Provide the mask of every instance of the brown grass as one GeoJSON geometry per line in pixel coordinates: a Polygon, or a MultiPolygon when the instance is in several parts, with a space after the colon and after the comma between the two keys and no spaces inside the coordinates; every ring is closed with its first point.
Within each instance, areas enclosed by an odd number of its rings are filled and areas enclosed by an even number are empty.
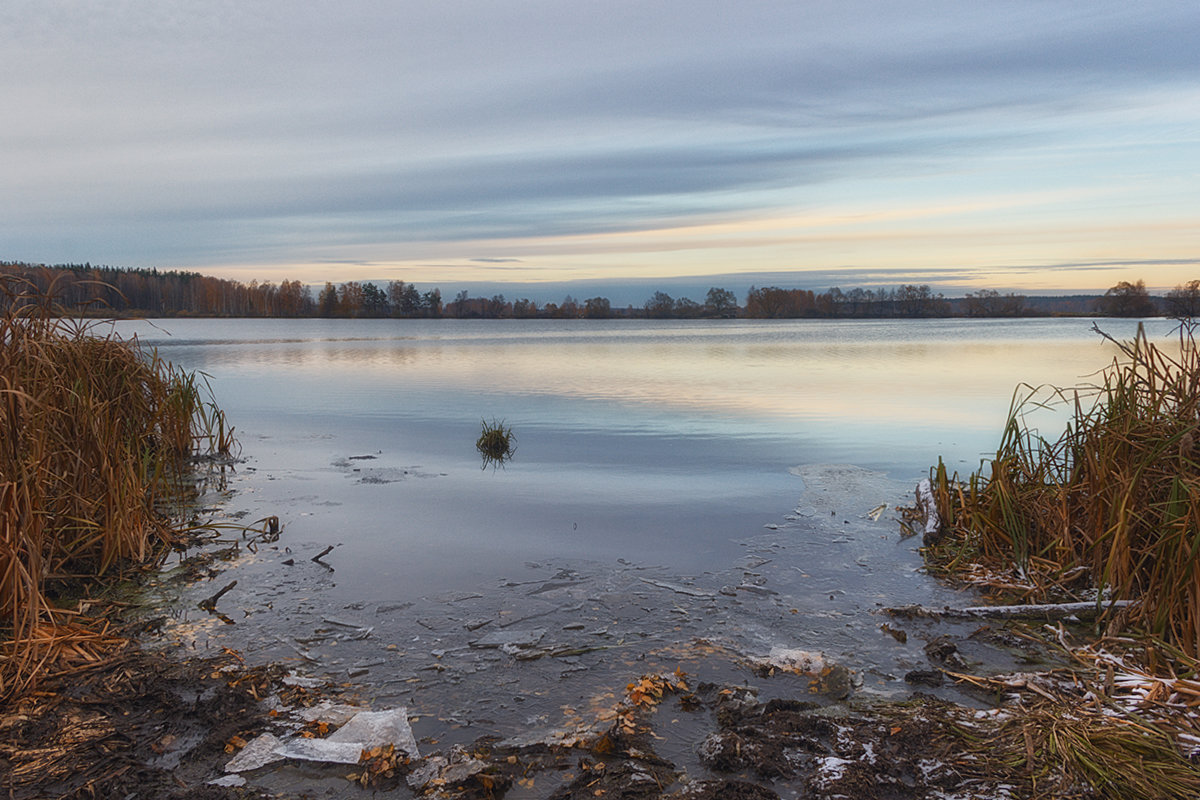
{"type": "Polygon", "coordinates": [[[932,563],[950,572],[978,563],[1012,576],[1010,583],[1024,585],[1029,600],[1068,596],[1136,600],[1127,622],[1195,657],[1200,655],[1200,359],[1192,323],[1181,324],[1178,350],[1150,343],[1141,328],[1133,342],[1117,342],[1121,354],[1103,374],[1102,385],[1072,390],[1050,389],[1048,398],[1032,392],[1014,405],[997,455],[962,483],[940,464],[931,474],[946,536],[927,552],[932,563]],[[1026,409],[1047,403],[1065,405],[1071,419],[1064,434],[1055,441],[1043,440],[1022,423],[1026,409]]]}
{"type": "Polygon", "coordinates": [[[515,452],[515,437],[510,426],[506,427],[503,421],[494,420],[490,423],[485,420],[482,422],[481,433],[476,443],[476,448],[482,458],[482,468],[501,466],[512,457],[515,452]]]}
{"type": "Polygon", "coordinates": [[[228,450],[233,440],[220,411],[204,399],[201,382],[127,340],[93,334],[96,328],[60,315],[48,297],[34,294],[31,286],[9,276],[0,278],[0,637],[0,698],[29,687],[49,662],[57,662],[64,646],[79,649],[78,633],[46,599],[46,582],[61,578],[110,574],[120,565],[149,561],[175,538],[179,525],[158,511],[159,504],[179,491],[196,452],[228,450]]]}

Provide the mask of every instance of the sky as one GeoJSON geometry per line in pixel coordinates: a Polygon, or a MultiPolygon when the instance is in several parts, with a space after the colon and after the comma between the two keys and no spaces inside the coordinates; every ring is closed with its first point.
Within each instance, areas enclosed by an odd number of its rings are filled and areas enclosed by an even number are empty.
{"type": "Polygon", "coordinates": [[[244,281],[400,280],[483,294],[507,285],[512,296],[570,288],[751,286],[822,288],[927,283],[953,297],[983,287],[1037,294],[1103,290],[1121,280],[1141,280],[1158,292],[1200,276],[1200,3],[1189,0],[922,2],[771,0],[304,0],[4,0],[0,16],[0,260],[187,269],[244,281]]]}

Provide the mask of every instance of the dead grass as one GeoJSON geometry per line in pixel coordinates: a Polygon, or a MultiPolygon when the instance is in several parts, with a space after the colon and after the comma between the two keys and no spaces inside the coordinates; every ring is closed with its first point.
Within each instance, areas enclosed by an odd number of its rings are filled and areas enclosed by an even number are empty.
{"type": "Polygon", "coordinates": [[[511,427],[505,426],[503,421],[494,420],[491,422],[483,421],[480,435],[476,443],[476,448],[482,457],[484,470],[488,465],[501,466],[512,457],[515,451],[515,439],[511,427]]]}
{"type": "Polygon", "coordinates": [[[0,699],[29,688],[50,662],[56,662],[76,644],[80,633],[68,624],[69,616],[51,606],[44,590],[48,580],[110,574],[120,565],[150,561],[178,536],[179,523],[159,512],[160,503],[180,492],[196,452],[228,452],[233,437],[219,409],[205,399],[205,385],[195,375],[181,372],[132,341],[94,334],[95,326],[59,315],[50,298],[33,293],[31,286],[13,277],[0,277],[0,632],[0,699]]]}
{"type": "MultiPolygon", "coordinates": [[[[1200,742],[1193,708],[1200,697],[1200,683],[1185,678],[1156,676],[1139,664],[1164,667],[1154,645],[1122,638],[1103,638],[1082,646],[1066,645],[1061,628],[1057,634],[1071,665],[1055,671],[982,677],[946,671],[951,678],[1004,698],[999,712],[974,721],[959,711],[962,724],[946,728],[961,755],[957,769],[978,779],[999,780],[1019,788],[1018,796],[1043,797],[1089,796],[1118,799],[1192,798],[1200,796],[1200,772],[1195,762],[1200,742]]],[[[1197,664],[1180,655],[1174,666],[1194,672],[1197,664]]]]}
{"type": "Polygon", "coordinates": [[[930,562],[951,573],[975,564],[1009,576],[1031,601],[1060,597],[1125,599],[1137,603],[1128,613],[1128,623],[1196,657],[1200,652],[1200,419],[1200,359],[1191,322],[1181,326],[1178,352],[1150,343],[1141,329],[1133,342],[1117,342],[1121,352],[1097,387],[1032,391],[1013,406],[997,455],[964,482],[939,464],[931,476],[945,535],[929,552],[930,562]],[[1044,440],[1023,423],[1025,412],[1034,407],[1064,404],[1071,417],[1063,435],[1055,441],[1044,440]]]}

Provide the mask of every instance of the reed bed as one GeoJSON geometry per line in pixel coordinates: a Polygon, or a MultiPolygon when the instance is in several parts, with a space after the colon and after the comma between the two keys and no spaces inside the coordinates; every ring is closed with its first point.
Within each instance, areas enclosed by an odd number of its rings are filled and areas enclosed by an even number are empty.
{"type": "Polygon", "coordinates": [[[111,574],[120,566],[150,562],[179,536],[181,523],[163,514],[159,505],[180,493],[197,454],[228,452],[233,436],[201,378],[178,370],[132,341],[95,334],[95,325],[65,317],[49,297],[34,293],[31,285],[9,276],[0,278],[0,699],[30,688],[51,662],[59,672],[70,653],[91,653],[81,642],[80,622],[48,601],[47,588],[52,582],[111,574]]]}
{"type": "Polygon", "coordinates": [[[1032,390],[1014,403],[997,454],[963,482],[940,463],[930,472],[934,495],[943,526],[926,551],[932,565],[951,574],[974,570],[977,582],[1001,585],[1034,601],[1060,598],[1134,601],[1122,619],[1108,618],[1109,625],[1129,625],[1164,641],[1192,658],[1200,656],[1200,361],[1192,321],[1180,325],[1178,350],[1151,343],[1141,328],[1132,342],[1115,342],[1121,351],[1094,388],[1032,390]],[[1047,405],[1065,408],[1070,419],[1062,436],[1052,441],[1038,436],[1024,421],[1028,410],[1047,405]]]}

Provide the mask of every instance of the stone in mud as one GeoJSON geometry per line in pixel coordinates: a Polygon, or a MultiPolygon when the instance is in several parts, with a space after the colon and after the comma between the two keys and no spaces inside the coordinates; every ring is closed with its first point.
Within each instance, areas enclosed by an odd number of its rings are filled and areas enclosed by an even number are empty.
{"type": "Polygon", "coordinates": [[[937,687],[942,685],[944,681],[944,674],[939,670],[912,670],[904,675],[905,682],[910,684],[937,687]]]}
{"type": "Polygon", "coordinates": [[[550,795],[549,800],[593,800],[598,797],[620,798],[620,800],[653,800],[662,796],[662,788],[674,782],[676,776],[671,765],[629,760],[589,766],[571,783],[560,788],[550,795]],[[604,767],[598,770],[595,766],[604,767]]]}
{"type": "Polygon", "coordinates": [[[932,661],[945,664],[956,669],[961,669],[967,666],[966,660],[959,654],[957,644],[948,636],[939,636],[931,641],[925,646],[924,650],[928,658],[932,661]]]}
{"type": "Polygon", "coordinates": [[[498,772],[495,765],[477,758],[459,747],[455,747],[445,756],[431,756],[409,773],[406,780],[410,788],[424,796],[435,798],[451,797],[460,798],[473,797],[477,795],[452,790],[457,786],[468,784],[485,790],[487,798],[495,796],[492,790],[504,791],[511,783],[511,778],[498,772]]]}

